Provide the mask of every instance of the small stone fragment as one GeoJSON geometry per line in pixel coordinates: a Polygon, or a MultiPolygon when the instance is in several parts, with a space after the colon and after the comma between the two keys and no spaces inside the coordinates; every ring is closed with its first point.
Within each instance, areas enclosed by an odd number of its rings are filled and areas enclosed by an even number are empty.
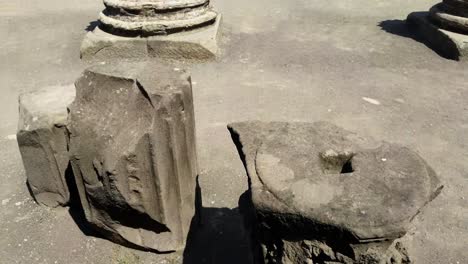
{"type": "Polygon", "coordinates": [[[197,172],[195,141],[194,113],[190,77],[183,71],[176,72],[171,68],[157,64],[144,62],[138,63],[123,63],[99,65],[86,70],[76,83],[77,91],[77,98],[70,107],[69,127],[71,160],[81,201],[87,220],[106,237],[120,243],[131,244],[147,249],[165,252],[183,249],[195,208],[195,183],[197,172]]]}
{"type": "Polygon", "coordinates": [[[68,150],[68,139],[66,127],[67,119],[67,107],[73,100],[75,96],[75,89],[73,84],[66,86],[62,86],[48,87],[38,91],[20,95],[19,100],[19,120],[17,136],[18,143],[26,173],[28,184],[36,201],[41,204],[52,207],[67,204],[70,196],[66,181],[66,174],[69,163],[68,150]]]}
{"type": "Polygon", "coordinates": [[[362,137],[326,122],[309,123],[263,122],[240,122],[228,126],[249,178],[249,190],[251,194],[251,209],[241,210],[245,212],[253,212],[245,216],[259,242],[265,263],[392,263],[410,263],[407,253],[398,239],[406,233],[411,221],[423,207],[440,193],[442,187],[435,173],[419,155],[405,147],[362,137]]]}

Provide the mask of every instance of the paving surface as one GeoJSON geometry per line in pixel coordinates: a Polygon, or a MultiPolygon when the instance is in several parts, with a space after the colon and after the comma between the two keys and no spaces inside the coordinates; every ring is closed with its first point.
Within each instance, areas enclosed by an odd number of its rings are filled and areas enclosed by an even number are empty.
{"type": "Polygon", "coordinates": [[[95,236],[83,224],[79,212],[67,208],[54,210],[39,207],[32,201],[26,188],[24,171],[14,136],[17,122],[17,96],[20,92],[34,90],[47,85],[61,85],[73,83],[85,66],[79,59],[79,45],[90,22],[94,21],[102,6],[99,0],[20,0],[14,1],[0,0],[0,158],[0,263],[119,263],[180,263],[184,254],[184,263],[249,263],[247,240],[237,208],[239,197],[247,189],[247,179],[226,127],[226,123],[251,119],[287,121],[330,121],[351,131],[411,147],[427,160],[440,176],[445,186],[442,194],[414,220],[412,228],[406,239],[415,263],[446,263],[461,264],[468,263],[468,143],[468,64],[444,59],[413,37],[402,20],[411,12],[428,10],[436,1],[314,0],[218,0],[213,3],[223,15],[223,56],[218,62],[177,66],[191,69],[194,85],[199,161],[201,170],[200,179],[204,207],[202,211],[205,225],[192,234],[186,252],[161,256],[122,247],[95,236]]]}

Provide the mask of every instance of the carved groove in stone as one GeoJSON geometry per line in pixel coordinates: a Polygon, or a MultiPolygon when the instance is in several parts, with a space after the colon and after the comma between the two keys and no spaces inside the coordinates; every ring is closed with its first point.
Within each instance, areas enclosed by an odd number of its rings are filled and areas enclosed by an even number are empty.
{"type": "Polygon", "coordinates": [[[88,69],[77,82],[77,98],[70,108],[70,145],[71,159],[82,204],[88,221],[109,238],[122,243],[129,243],[145,248],[162,252],[178,250],[183,248],[195,208],[195,179],[197,172],[195,145],[193,108],[190,79],[187,75],[159,65],[140,63],[131,63],[117,66],[101,66],[88,69]]]}

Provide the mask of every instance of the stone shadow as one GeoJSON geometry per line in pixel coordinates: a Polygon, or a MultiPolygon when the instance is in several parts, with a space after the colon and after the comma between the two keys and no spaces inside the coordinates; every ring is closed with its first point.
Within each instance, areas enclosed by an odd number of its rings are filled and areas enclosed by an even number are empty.
{"type": "Polygon", "coordinates": [[[440,56],[447,59],[451,59],[447,55],[440,51],[435,49],[426,41],[419,35],[418,35],[413,27],[407,23],[407,20],[393,19],[395,20],[386,20],[379,22],[378,26],[384,31],[396,35],[403,37],[412,39],[420,43],[425,45],[427,47],[432,50],[440,56]]]}
{"type": "MultiPolygon", "coordinates": [[[[243,219],[240,207],[234,209],[224,208],[202,207],[201,190],[197,179],[196,204],[197,210],[192,222],[187,240],[186,248],[183,253],[183,264],[216,264],[220,263],[227,264],[253,264],[249,235],[243,223],[243,219]]],[[[242,203],[242,195],[240,201],[242,203]]]]}
{"type": "Polygon", "coordinates": [[[88,32],[92,31],[97,27],[99,26],[100,22],[97,20],[93,21],[91,21],[85,29],[86,32],[88,32]]]}

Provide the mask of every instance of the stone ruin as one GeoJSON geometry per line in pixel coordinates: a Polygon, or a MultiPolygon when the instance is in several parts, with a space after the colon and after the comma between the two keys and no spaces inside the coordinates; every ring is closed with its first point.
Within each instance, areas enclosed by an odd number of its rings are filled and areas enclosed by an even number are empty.
{"type": "Polygon", "coordinates": [[[165,59],[183,59],[206,60],[216,57],[218,53],[218,31],[221,18],[210,5],[209,0],[174,0],[170,1],[150,0],[104,0],[105,9],[100,13],[98,26],[91,32],[87,34],[82,44],[81,51],[82,58],[105,60],[111,58],[134,58],[155,57],[165,59]]]}
{"type": "MultiPolygon", "coordinates": [[[[108,239],[122,244],[161,253],[183,250],[193,220],[195,221],[197,168],[194,115],[190,77],[185,72],[157,64],[124,62],[114,65],[110,64],[94,66],[86,70],[73,86],[54,87],[21,96],[18,141],[25,166],[29,185],[37,202],[49,206],[66,205],[70,199],[71,188],[77,189],[81,206],[88,223],[108,239]]],[[[419,155],[405,147],[362,137],[328,123],[242,122],[229,125],[229,129],[246,169],[249,180],[248,199],[240,208],[253,241],[251,247],[256,263],[321,263],[325,264],[378,263],[395,264],[412,263],[401,237],[405,235],[412,220],[422,208],[439,194],[442,187],[435,173],[419,155]]]]}
{"type": "Polygon", "coordinates": [[[45,92],[22,95],[20,102],[21,116],[18,139],[29,183],[36,200],[40,203],[51,206],[67,204],[69,193],[65,180],[65,171],[70,159],[76,186],[67,186],[78,189],[80,201],[88,223],[108,238],[120,243],[158,252],[165,252],[183,249],[195,210],[195,194],[197,171],[195,140],[194,113],[190,78],[188,74],[168,67],[149,63],[120,63],[114,66],[108,65],[95,66],[86,70],[76,83],[76,99],[74,89],[50,89],[45,92]],[[70,102],[69,113],[67,121],[67,106],[70,102]]]}
{"type": "Polygon", "coordinates": [[[435,173],[418,154],[402,146],[366,139],[326,122],[310,123],[290,123],[242,122],[229,125],[229,129],[248,174],[250,200],[243,210],[248,228],[252,233],[254,243],[252,247],[258,263],[334,263],[339,264],[364,263],[395,264],[411,262],[403,243],[399,240],[407,231],[411,221],[423,207],[440,193],[442,187],[435,173]]]}
{"type": "MultiPolygon", "coordinates": [[[[120,62],[89,67],[73,86],[53,87],[20,96],[20,119],[17,136],[30,190],[37,203],[51,207],[64,206],[70,202],[72,189],[76,191],[87,222],[105,237],[121,244],[159,253],[165,253],[184,249],[191,224],[195,220],[197,167],[194,112],[190,76],[183,71],[151,62],[120,62]]],[[[439,194],[442,187],[435,173],[419,155],[405,147],[362,137],[328,123],[242,122],[229,125],[232,137],[245,166],[249,181],[246,203],[241,204],[246,227],[251,235],[251,247],[256,263],[387,264],[412,263],[402,239],[412,220],[422,208],[439,194]]],[[[133,58],[156,57],[160,59],[210,59],[218,54],[217,40],[220,17],[209,5],[209,0],[104,0],[105,10],[100,14],[98,26],[86,35],[81,48],[81,56],[86,59],[133,58]]],[[[412,13],[407,22],[420,29],[428,39],[446,51],[461,58],[466,55],[468,2],[464,0],[447,0],[431,9],[430,13],[412,13]]]]}
{"type": "Polygon", "coordinates": [[[408,24],[417,31],[424,40],[437,51],[444,56],[451,59],[462,60],[468,60],[468,0],[443,0],[443,2],[437,4],[432,7],[429,12],[415,12],[410,14],[407,19],[408,24]]]}
{"type": "Polygon", "coordinates": [[[66,128],[67,120],[67,105],[71,103],[75,97],[75,90],[73,86],[70,86],[56,86],[44,88],[38,91],[21,95],[19,98],[19,119],[17,137],[20,152],[24,161],[24,165],[28,180],[28,187],[33,194],[36,201],[41,204],[52,207],[68,205],[70,194],[67,183],[67,177],[73,176],[69,173],[68,137],[66,128]]]}

